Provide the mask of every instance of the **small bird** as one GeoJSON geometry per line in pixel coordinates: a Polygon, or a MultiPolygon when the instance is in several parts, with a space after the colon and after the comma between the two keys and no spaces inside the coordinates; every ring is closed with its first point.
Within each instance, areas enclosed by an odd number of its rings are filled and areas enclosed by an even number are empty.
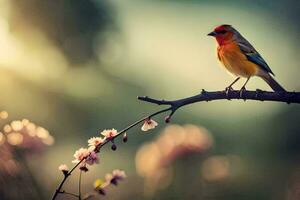
{"type": "Polygon", "coordinates": [[[226,91],[232,90],[232,86],[242,77],[247,79],[240,91],[242,93],[246,89],[245,87],[249,80],[253,76],[257,76],[261,78],[275,91],[287,91],[273,78],[274,74],[266,62],[262,57],[250,43],[234,28],[230,25],[224,24],[226,25],[221,25],[215,28],[213,32],[212,32],[207,35],[215,37],[218,44],[217,52],[218,58],[220,61],[229,72],[237,77],[227,88],[226,86],[226,91]]]}

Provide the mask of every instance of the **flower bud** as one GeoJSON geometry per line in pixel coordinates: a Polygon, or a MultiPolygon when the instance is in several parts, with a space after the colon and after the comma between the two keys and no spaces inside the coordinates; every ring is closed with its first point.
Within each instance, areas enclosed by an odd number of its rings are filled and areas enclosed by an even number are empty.
{"type": "Polygon", "coordinates": [[[165,123],[170,123],[171,119],[171,116],[166,116],[165,119],[165,123]]]}
{"type": "Polygon", "coordinates": [[[84,165],[79,168],[79,169],[84,172],[87,172],[88,170],[88,168],[84,165]]]}
{"type": "Polygon", "coordinates": [[[112,144],[111,148],[114,152],[117,148],[118,147],[114,144],[112,144]]]}
{"type": "Polygon", "coordinates": [[[128,140],[128,137],[126,131],[123,135],[123,141],[125,144],[128,140]]]}

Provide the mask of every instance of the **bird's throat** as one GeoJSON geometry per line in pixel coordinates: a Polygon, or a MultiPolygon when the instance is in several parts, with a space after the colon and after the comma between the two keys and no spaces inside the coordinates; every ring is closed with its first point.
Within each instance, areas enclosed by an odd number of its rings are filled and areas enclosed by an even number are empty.
{"type": "Polygon", "coordinates": [[[230,40],[229,42],[226,38],[222,37],[216,37],[217,42],[219,46],[225,45],[226,44],[230,42],[230,40]]]}

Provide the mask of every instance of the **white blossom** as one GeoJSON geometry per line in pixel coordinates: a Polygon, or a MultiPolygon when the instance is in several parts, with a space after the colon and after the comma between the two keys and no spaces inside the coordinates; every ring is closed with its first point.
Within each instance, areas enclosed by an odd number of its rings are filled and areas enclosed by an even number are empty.
{"type": "Polygon", "coordinates": [[[154,129],[157,125],[158,127],[158,123],[155,121],[151,119],[146,119],[144,122],[144,123],[141,129],[143,131],[147,131],[151,129],[154,129]]]}

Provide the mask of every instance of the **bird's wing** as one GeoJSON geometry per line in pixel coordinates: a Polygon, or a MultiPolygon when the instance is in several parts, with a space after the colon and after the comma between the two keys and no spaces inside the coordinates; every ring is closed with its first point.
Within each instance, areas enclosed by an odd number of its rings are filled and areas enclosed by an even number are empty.
{"type": "Polygon", "coordinates": [[[245,39],[241,40],[243,41],[238,41],[238,45],[240,49],[246,56],[248,60],[256,64],[261,67],[261,68],[267,72],[272,74],[273,76],[274,74],[266,62],[261,56],[249,42],[245,39]]]}

